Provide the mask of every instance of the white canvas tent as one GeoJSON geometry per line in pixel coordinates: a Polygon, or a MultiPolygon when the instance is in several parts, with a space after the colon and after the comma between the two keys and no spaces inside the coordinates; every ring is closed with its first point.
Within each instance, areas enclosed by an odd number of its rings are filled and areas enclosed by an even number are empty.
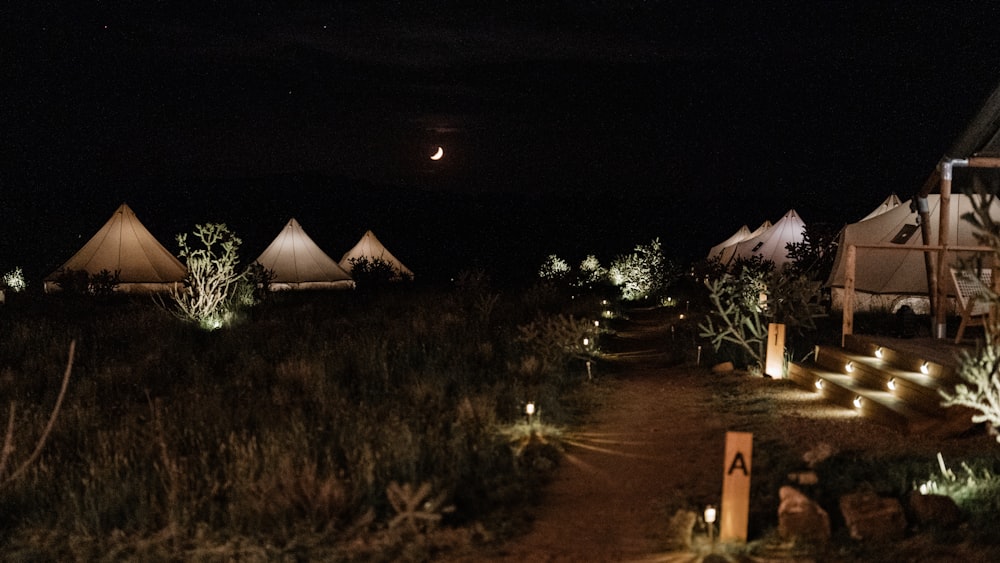
{"type": "Polygon", "coordinates": [[[730,244],[722,244],[718,256],[722,264],[726,265],[733,259],[739,242],[759,236],[772,227],[772,223],[768,220],[765,220],[758,228],[753,231],[748,233],[742,238],[730,244]]]}
{"type": "Polygon", "coordinates": [[[859,221],[864,221],[878,216],[897,207],[901,204],[900,200],[896,194],[892,193],[877,207],[871,212],[859,221]]]}
{"type": "Polygon", "coordinates": [[[381,260],[391,265],[398,278],[407,277],[411,279],[415,276],[412,271],[404,265],[390,252],[386,248],[377,238],[370,229],[365,233],[356,245],[344,254],[340,262],[340,266],[349,273],[353,268],[352,259],[365,258],[369,260],[381,260]]]}
{"type": "Polygon", "coordinates": [[[789,261],[786,246],[790,243],[799,243],[803,241],[803,231],[806,225],[792,208],[778,221],[762,233],[739,242],[734,247],[730,260],[739,258],[748,259],[753,256],[758,255],[765,259],[774,262],[775,266],[779,268],[789,261]]]}
{"type": "Polygon", "coordinates": [[[58,291],[60,287],[57,281],[61,274],[68,271],[84,271],[93,276],[105,270],[112,274],[117,272],[120,282],[115,290],[127,293],[143,293],[167,291],[176,284],[181,283],[187,274],[186,267],[160,243],[155,238],[138,219],[132,209],[123,202],[107,222],[82,248],[57,270],[44,279],[45,292],[58,291]]]}
{"type": "Polygon", "coordinates": [[[722,242],[712,247],[709,252],[707,257],[710,261],[713,258],[721,258],[724,249],[737,243],[751,236],[751,232],[745,223],[739,230],[722,242]]]}
{"type": "MultiPolygon", "coordinates": [[[[856,255],[855,288],[856,310],[883,310],[894,311],[901,304],[908,304],[919,313],[926,313],[928,288],[924,252],[917,250],[904,250],[922,244],[918,226],[918,214],[911,210],[907,202],[875,217],[846,226],[842,232],[831,276],[827,284],[832,289],[833,308],[842,308],[843,290],[846,274],[846,252],[849,245],[883,244],[897,247],[902,250],[889,250],[857,248],[856,255]]],[[[978,246],[972,226],[960,216],[972,211],[972,199],[965,195],[951,195],[948,244],[952,246],[978,246]]],[[[932,240],[938,240],[940,195],[930,193],[928,200],[932,240]]],[[[991,215],[1000,216],[1000,204],[995,203],[991,215]]],[[[951,258],[957,263],[958,258],[952,253],[951,258]]],[[[949,293],[953,294],[953,288],[949,288],[949,293]]]]}
{"type": "Polygon", "coordinates": [[[256,260],[265,268],[274,272],[274,277],[269,287],[271,291],[299,289],[347,289],[355,287],[349,273],[345,271],[308,236],[296,219],[292,218],[271,243],[256,260]]]}

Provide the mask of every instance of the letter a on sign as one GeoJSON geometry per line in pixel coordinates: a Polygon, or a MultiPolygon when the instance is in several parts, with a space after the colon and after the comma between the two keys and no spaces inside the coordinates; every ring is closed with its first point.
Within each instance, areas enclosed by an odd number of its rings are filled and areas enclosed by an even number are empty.
{"type": "Polygon", "coordinates": [[[752,433],[736,432],[726,432],[726,442],[721,509],[720,530],[719,537],[721,541],[734,541],[745,542],[747,538],[749,506],[750,483],[752,472],[752,433]]]}

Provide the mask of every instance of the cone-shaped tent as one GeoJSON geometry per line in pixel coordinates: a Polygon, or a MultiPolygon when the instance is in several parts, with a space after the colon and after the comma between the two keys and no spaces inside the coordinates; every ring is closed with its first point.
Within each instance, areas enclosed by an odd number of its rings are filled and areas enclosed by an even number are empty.
{"type": "Polygon", "coordinates": [[[728,265],[733,258],[737,249],[738,243],[751,238],[760,236],[773,226],[769,220],[765,220],[758,228],[748,234],[743,238],[731,244],[724,246],[720,251],[719,255],[720,262],[724,265],[728,265]]]}
{"type": "MultiPolygon", "coordinates": [[[[921,250],[887,250],[858,248],[856,252],[855,284],[857,309],[883,308],[891,310],[900,296],[922,295],[926,296],[928,292],[924,254],[921,250]]],[[[846,275],[846,253],[849,245],[869,245],[880,244],[896,246],[902,249],[923,244],[917,228],[918,216],[906,203],[876,217],[848,225],[842,232],[834,265],[828,284],[832,288],[834,305],[839,308],[846,275]]],[[[951,195],[948,246],[978,246],[973,225],[960,217],[973,210],[971,197],[966,195],[951,195]]],[[[932,239],[938,241],[940,195],[931,193],[928,198],[932,239]]],[[[991,215],[1000,217],[1000,203],[994,202],[991,215]]],[[[956,265],[961,257],[952,255],[956,265]]]]}
{"type": "Polygon", "coordinates": [[[713,258],[720,258],[724,249],[741,241],[751,236],[751,232],[745,223],[738,231],[722,242],[712,247],[709,252],[707,257],[710,261],[713,258]]]}
{"type": "Polygon", "coordinates": [[[780,220],[762,233],[744,240],[736,244],[733,252],[732,259],[740,258],[746,259],[759,254],[763,259],[772,261],[779,268],[789,261],[787,247],[788,243],[798,243],[803,241],[805,224],[793,209],[787,212],[780,220]]]}
{"type": "Polygon", "coordinates": [[[859,221],[864,221],[876,217],[893,209],[899,206],[901,203],[898,197],[895,193],[892,193],[877,207],[871,212],[859,221]]]}
{"type": "Polygon", "coordinates": [[[113,274],[117,272],[120,282],[115,290],[127,293],[144,293],[166,291],[183,280],[187,273],[185,266],[161,244],[155,238],[138,219],[129,206],[123,203],[99,231],[75,254],[56,271],[45,278],[44,287],[46,292],[59,289],[58,279],[62,273],[69,271],[85,271],[92,276],[105,270],[113,274]]]}
{"type": "Polygon", "coordinates": [[[369,260],[373,260],[377,259],[385,262],[391,265],[398,277],[404,277],[413,278],[414,274],[383,246],[371,230],[368,230],[354,247],[344,254],[340,262],[340,266],[346,271],[351,272],[353,268],[352,259],[365,258],[369,260]]]}
{"type": "Polygon", "coordinates": [[[354,283],[350,276],[309,237],[298,222],[293,217],[272,242],[256,260],[265,268],[274,272],[274,277],[270,285],[270,290],[309,289],[346,289],[354,287],[354,283]]]}

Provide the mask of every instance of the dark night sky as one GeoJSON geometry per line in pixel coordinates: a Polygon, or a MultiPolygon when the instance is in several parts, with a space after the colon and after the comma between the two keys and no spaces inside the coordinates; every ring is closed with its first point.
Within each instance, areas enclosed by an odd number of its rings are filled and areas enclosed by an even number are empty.
{"type": "Polygon", "coordinates": [[[553,251],[574,261],[594,252],[604,261],[658,236],[681,261],[699,257],[746,222],[751,228],[794,207],[806,222],[854,222],[894,191],[905,198],[917,188],[997,83],[1000,9],[978,4],[903,5],[892,9],[804,2],[802,7],[745,7],[738,3],[606,0],[546,2],[215,2],[198,2],[121,2],[113,10],[103,4],[43,2],[10,15],[4,22],[0,158],[0,271],[21,264],[38,276],[56,268],[126,200],[165,246],[174,251],[173,235],[200,222],[225,221],[244,237],[245,257],[253,258],[292,215],[336,259],[369,227],[414,270],[446,277],[468,264],[530,273],[553,251]],[[439,163],[426,158],[440,144],[447,153],[439,163]]]}

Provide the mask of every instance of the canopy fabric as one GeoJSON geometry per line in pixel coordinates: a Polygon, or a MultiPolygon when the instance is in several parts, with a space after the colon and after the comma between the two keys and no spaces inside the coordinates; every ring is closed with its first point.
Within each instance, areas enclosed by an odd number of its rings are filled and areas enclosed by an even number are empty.
{"type": "Polygon", "coordinates": [[[720,262],[725,265],[729,263],[734,258],[738,243],[751,238],[758,237],[772,227],[772,223],[768,220],[765,220],[758,228],[753,231],[748,233],[745,237],[731,244],[723,246],[719,254],[720,262]]]}
{"type": "Polygon", "coordinates": [[[748,259],[754,256],[760,256],[764,259],[772,261],[778,268],[789,262],[787,245],[791,243],[799,243],[804,240],[805,223],[792,208],[777,222],[763,232],[739,242],[735,246],[731,259],[748,259]]]}
{"type": "Polygon", "coordinates": [[[412,279],[414,275],[412,271],[400,262],[379,240],[372,231],[368,229],[357,244],[344,254],[339,263],[341,268],[348,272],[354,270],[351,260],[362,258],[373,260],[377,259],[389,263],[399,277],[408,277],[412,279]]]}
{"type": "Polygon", "coordinates": [[[746,224],[742,226],[732,235],[722,242],[712,247],[709,252],[707,258],[710,260],[714,258],[721,258],[724,249],[741,241],[751,236],[751,232],[746,224]]]}
{"type": "Polygon", "coordinates": [[[116,289],[121,292],[136,293],[166,291],[176,284],[183,281],[187,273],[186,267],[150,233],[127,204],[122,203],[100,230],[75,254],[57,270],[45,278],[44,287],[46,292],[60,289],[57,281],[60,275],[67,271],[85,271],[92,276],[105,270],[113,274],[117,272],[120,282],[116,289]]]}
{"type": "Polygon", "coordinates": [[[892,193],[877,207],[871,212],[859,221],[864,221],[878,216],[899,206],[902,203],[896,194],[892,193]]]}
{"type": "MultiPolygon", "coordinates": [[[[858,248],[856,254],[855,291],[879,294],[913,295],[920,294],[926,295],[928,291],[924,253],[919,250],[890,250],[858,248]]],[[[834,288],[843,288],[846,275],[846,252],[849,245],[861,245],[880,244],[906,249],[923,244],[917,228],[918,216],[910,207],[908,202],[878,216],[849,225],[842,231],[834,266],[827,285],[834,288]]],[[[948,245],[978,246],[973,226],[960,217],[973,211],[972,197],[965,195],[952,195],[950,200],[948,245]]],[[[938,240],[940,194],[929,194],[929,200],[931,240],[936,244],[938,240]]],[[[994,202],[990,215],[1000,216],[1000,203],[994,202]]],[[[952,254],[951,259],[955,265],[964,256],[952,254]]]]}
{"type": "Polygon", "coordinates": [[[345,271],[310,238],[295,218],[291,218],[282,230],[256,260],[265,268],[275,273],[270,286],[270,290],[307,289],[345,289],[354,287],[354,283],[349,273],[345,271]]]}

